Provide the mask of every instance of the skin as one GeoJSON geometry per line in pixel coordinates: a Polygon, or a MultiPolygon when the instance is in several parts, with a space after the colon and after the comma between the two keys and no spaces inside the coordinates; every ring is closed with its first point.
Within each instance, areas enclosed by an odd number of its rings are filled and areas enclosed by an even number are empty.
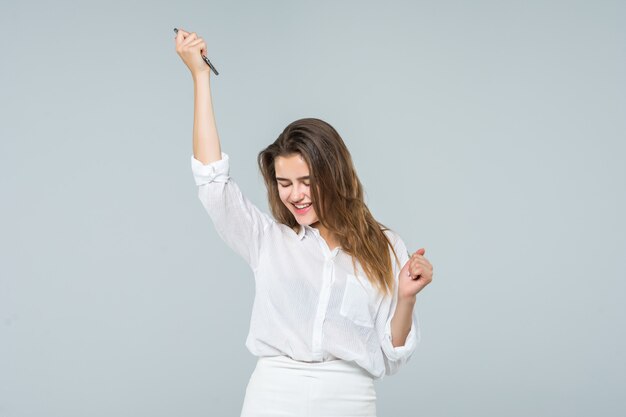
{"type": "MultiPolygon", "coordinates": [[[[221,147],[214,116],[210,87],[211,70],[201,57],[202,54],[207,55],[207,43],[193,32],[188,32],[180,28],[175,38],[176,52],[190,71],[194,84],[193,154],[195,158],[205,165],[221,159],[221,147]]],[[[425,249],[421,248],[412,255],[400,272],[398,292],[398,303],[391,323],[392,341],[393,346],[403,346],[412,324],[412,315],[417,293],[432,281],[433,268],[429,261],[424,257],[425,249]]],[[[292,202],[311,202],[307,179],[300,179],[309,175],[309,170],[305,161],[298,154],[277,158],[275,162],[277,177],[286,178],[280,181],[285,187],[279,186],[279,193],[284,204],[292,211],[299,224],[306,224],[318,229],[331,250],[339,245],[321,224],[312,207],[304,216],[296,214],[292,202]]]]}
{"type": "Polygon", "coordinates": [[[275,160],[275,167],[279,196],[284,205],[290,210],[297,222],[301,225],[308,225],[318,229],[321,235],[327,243],[330,250],[332,250],[338,246],[338,242],[326,228],[320,224],[319,219],[312,205],[305,214],[297,213],[293,203],[300,204],[311,203],[312,201],[310,190],[309,169],[305,160],[298,153],[286,156],[278,156],[275,160]]]}

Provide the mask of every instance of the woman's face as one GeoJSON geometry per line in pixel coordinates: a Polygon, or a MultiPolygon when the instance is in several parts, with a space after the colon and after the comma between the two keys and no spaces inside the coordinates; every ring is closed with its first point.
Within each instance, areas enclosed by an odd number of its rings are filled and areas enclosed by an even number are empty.
{"type": "Polygon", "coordinates": [[[307,164],[300,154],[295,153],[288,156],[280,156],[276,157],[275,162],[276,180],[280,198],[285,205],[292,213],[299,224],[304,225],[311,225],[317,222],[318,218],[313,208],[310,190],[309,169],[307,164]],[[303,208],[299,208],[296,206],[307,206],[303,208]]]}

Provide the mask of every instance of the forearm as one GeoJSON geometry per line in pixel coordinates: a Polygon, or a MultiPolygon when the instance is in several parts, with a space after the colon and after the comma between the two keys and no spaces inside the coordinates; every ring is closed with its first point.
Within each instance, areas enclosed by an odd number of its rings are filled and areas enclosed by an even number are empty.
{"type": "Polygon", "coordinates": [[[399,299],[391,323],[392,343],[393,347],[404,346],[407,337],[411,329],[413,312],[415,301],[415,297],[403,298],[399,299]]]}
{"type": "Polygon", "coordinates": [[[193,151],[194,157],[205,165],[221,159],[221,148],[214,115],[211,97],[210,84],[210,74],[206,72],[193,77],[194,85],[194,113],[193,136],[193,151]]]}

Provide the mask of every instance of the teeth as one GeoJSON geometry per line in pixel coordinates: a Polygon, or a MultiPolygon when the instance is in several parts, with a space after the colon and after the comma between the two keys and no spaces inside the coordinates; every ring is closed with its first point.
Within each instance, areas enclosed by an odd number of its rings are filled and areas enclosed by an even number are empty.
{"type": "Polygon", "coordinates": [[[299,209],[305,208],[309,206],[310,206],[311,203],[304,205],[294,205],[299,209]]]}

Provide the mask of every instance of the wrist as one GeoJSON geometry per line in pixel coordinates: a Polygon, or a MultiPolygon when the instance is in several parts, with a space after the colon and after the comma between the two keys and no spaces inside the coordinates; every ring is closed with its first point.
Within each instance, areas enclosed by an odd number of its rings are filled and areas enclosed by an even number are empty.
{"type": "Polygon", "coordinates": [[[210,84],[210,71],[203,71],[199,72],[193,72],[192,74],[192,78],[194,82],[194,84],[210,84]]]}
{"type": "Polygon", "coordinates": [[[401,304],[408,306],[414,306],[416,302],[416,295],[411,295],[413,296],[400,296],[398,299],[398,303],[401,304]]]}

